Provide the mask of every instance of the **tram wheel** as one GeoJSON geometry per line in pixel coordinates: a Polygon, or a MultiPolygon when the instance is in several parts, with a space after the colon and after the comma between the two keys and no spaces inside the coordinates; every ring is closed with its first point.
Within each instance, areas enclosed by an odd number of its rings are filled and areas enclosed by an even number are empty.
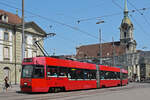
{"type": "Polygon", "coordinates": [[[54,88],[54,93],[57,93],[58,92],[58,88],[54,88]]]}
{"type": "Polygon", "coordinates": [[[51,93],[55,93],[67,91],[65,89],[65,87],[52,87],[50,88],[49,89],[50,94],[51,93]]]}
{"type": "Polygon", "coordinates": [[[51,87],[50,89],[49,87],[49,91],[47,92],[52,93],[54,92],[54,88],[51,87]]]}

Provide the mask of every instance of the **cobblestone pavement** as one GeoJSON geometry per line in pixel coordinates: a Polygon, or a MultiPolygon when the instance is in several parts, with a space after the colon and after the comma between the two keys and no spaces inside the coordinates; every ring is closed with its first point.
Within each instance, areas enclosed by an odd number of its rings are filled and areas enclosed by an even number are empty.
{"type": "MultiPolygon", "coordinates": [[[[20,85],[18,84],[16,85],[12,85],[9,87],[7,92],[9,93],[13,92],[20,91],[20,85]]],[[[0,93],[5,93],[6,91],[6,90],[3,85],[0,85],[0,93]]]]}
{"type": "Polygon", "coordinates": [[[31,93],[33,94],[25,93],[21,93],[20,90],[19,85],[12,85],[12,88],[9,88],[7,93],[3,91],[0,91],[0,100],[149,100],[150,96],[149,94],[150,92],[150,84],[148,83],[130,83],[129,85],[120,87],[107,88],[97,89],[86,90],[76,91],[65,92],[55,93],[31,93]]]}

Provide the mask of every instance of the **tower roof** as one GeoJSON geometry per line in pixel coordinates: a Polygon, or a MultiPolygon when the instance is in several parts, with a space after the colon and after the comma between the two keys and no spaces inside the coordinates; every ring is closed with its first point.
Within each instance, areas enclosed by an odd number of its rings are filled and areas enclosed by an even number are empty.
{"type": "Polygon", "coordinates": [[[125,23],[129,25],[133,25],[131,21],[128,16],[128,11],[127,4],[127,0],[124,0],[124,17],[121,24],[124,24],[125,23]]]}
{"type": "Polygon", "coordinates": [[[128,18],[123,18],[121,25],[122,24],[128,24],[129,26],[133,25],[130,19],[127,17],[128,18]]]}

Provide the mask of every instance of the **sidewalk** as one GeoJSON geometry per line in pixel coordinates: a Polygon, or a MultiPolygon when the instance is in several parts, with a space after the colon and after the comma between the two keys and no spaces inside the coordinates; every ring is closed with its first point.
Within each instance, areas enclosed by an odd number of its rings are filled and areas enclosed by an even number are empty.
{"type": "MultiPolygon", "coordinates": [[[[13,85],[8,88],[8,92],[15,92],[20,91],[20,85],[18,83],[17,85],[13,85]]],[[[7,91],[5,90],[4,90],[2,85],[0,85],[0,93],[5,92],[7,91]]]]}

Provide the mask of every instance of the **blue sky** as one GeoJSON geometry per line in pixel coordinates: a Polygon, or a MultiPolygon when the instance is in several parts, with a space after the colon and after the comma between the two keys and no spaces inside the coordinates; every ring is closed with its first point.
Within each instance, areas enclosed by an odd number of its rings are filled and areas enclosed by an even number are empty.
{"type": "MultiPolygon", "coordinates": [[[[33,21],[37,23],[40,27],[48,33],[52,32],[56,32],[56,36],[49,38],[45,39],[45,43],[44,46],[50,55],[52,55],[54,51],[56,55],[76,54],[76,47],[82,45],[93,44],[98,43],[98,31],[100,27],[102,31],[102,34],[103,42],[111,42],[113,37],[115,41],[119,41],[120,37],[120,34],[119,27],[121,23],[123,16],[124,0],[24,0],[25,2],[25,21],[33,21]],[[96,24],[99,20],[103,20],[106,22],[102,24],[96,24]],[[76,21],[81,20],[79,24],[76,21]],[[98,17],[102,17],[100,18],[96,18],[98,17]]],[[[137,42],[137,49],[150,50],[150,31],[149,33],[150,25],[150,0],[128,0],[128,7],[129,11],[132,10],[137,10],[134,12],[129,13],[129,16],[134,26],[134,38],[137,42]],[[138,9],[146,8],[146,10],[138,10],[138,9]]],[[[17,13],[15,8],[17,8],[21,9],[21,1],[23,0],[1,0],[0,3],[0,9],[2,9],[13,13],[17,13]]],[[[20,9],[18,13],[20,17],[21,15],[21,11],[20,9]]]]}

